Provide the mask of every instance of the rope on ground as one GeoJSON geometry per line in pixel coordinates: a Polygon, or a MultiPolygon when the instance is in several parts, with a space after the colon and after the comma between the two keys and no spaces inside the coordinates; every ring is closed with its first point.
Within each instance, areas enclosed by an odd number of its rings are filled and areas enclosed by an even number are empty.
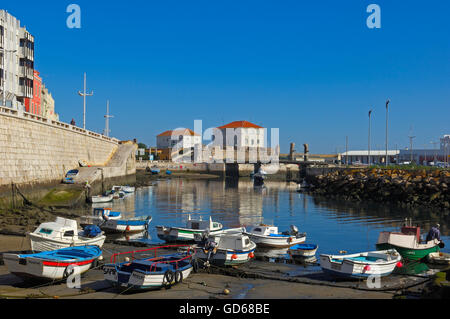
{"type": "Polygon", "coordinates": [[[405,285],[400,287],[372,288],[367,288],[355,286],[345,286],[328,282],[316,282],[305,280],[300,278],[284,277],[275,276],[264,274],[252,272],[247,272],[243,270],[234,268],[227,268],[219,267],[214,265],[210,265],[209,268],[217,271],[225,275],[238,277],[241,278],[246,278],[263,279],[274,280],[299,283],[311,285],[326,286],[340,288],[349,288],[357,290],[366,291],[386,292],[404,290],[412,288],[423,284],[432,280],[433,278],[429,277],[422,281],[413,283],[409,285],[405,285]]]}

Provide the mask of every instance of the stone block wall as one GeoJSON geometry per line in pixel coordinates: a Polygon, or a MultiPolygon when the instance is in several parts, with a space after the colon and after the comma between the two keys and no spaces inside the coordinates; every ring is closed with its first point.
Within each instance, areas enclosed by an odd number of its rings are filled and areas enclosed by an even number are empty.
{"type": "Polygon", "coordinates": [[[83,160],[89,165],[103,165],[108,162],[118,147],[118,140],[109,138],[65,123],[54,121],[27,113],[22,113],[6,108],[0,108],[0,186],[8,185],[13,182],[17,184],[30,184],[43,183],[60,180],[68,170],[79,167],[79,161],[83,160]]]}

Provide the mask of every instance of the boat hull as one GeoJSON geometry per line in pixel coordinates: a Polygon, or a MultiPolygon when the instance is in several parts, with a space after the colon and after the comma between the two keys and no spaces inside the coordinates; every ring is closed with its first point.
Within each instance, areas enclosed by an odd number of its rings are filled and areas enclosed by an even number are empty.
{"type": "MultiPolygon", "coordinates": [[[[121,277],[119,281],[119,276],[114,265],[107,265],[104,267],[105,279],[115,287],[122,289],[131,290],[140,290],[155,289],[160,288],[165,286],[164,277],[164,273],[147,274],[143,272],[134,270],[128,278],[122,278],[121,277]]],[[[191,274],[193,267],[189,266],[182,270],[181,270],[184,280],[191,274]]],[[[175,279],[169,284],[171,285],[176,284],[175,279]]]]}
{"type": "Polygon", "coordinates": [[[311,248],[303,248],[299,247],[297,248],[294,246],[291,247],[288,252],[293,258],[299,257],[300,258],[316,256],[315,255],[317,251],[318,247],[319,246],[315,245],[311,248]]]}
{"type": "MultiPolygon", "coordinates": [[[[217,249],[216,253],[211,255],[211,257],[209,260],[210,263],[219,266],[230,266],[242,264],[246,263],[252,259],[251,254],[252,256],[256,247],[251,249],[243,251],[237,251],[229,250],[217,249]],[[235,256],[235,258],[232,257],[235,256]]],[[[200,248],[196,249],[195,259],[196,258],[204,260],[207,260],[207,254],[208,252],[200,248]]]]}
{"type": "Polygon", "coordinates": [[[248,236],[258,247],[279,248],[288,248],[306,241],[306,236],[295,237],[295,236],[278,237],[266,236],[256,235],[249,233],[243,233],[248,236]]]}
{"type": "MultiPolygon", "coordinates": [[[[386,259],[380,262],[363,259],[358,259],[358,254],[343,256],[321,255],[320,258],[320,264],[323,272],[337,277],[358,278],[367,278],[370,276],[378,276],[382,277],[390,275],[393,272],[401,258],[400,254],[396,253],[396,255],[392,254],[392,258],[390,260],[386,259]]],[[[371,252],[379,255],[380,259],[387,251],[379,252],[371,252]]],[[[374,259],[378,259],[375,256],[374,259]]]]}
{"type": "Polygon", "coordinates": [[[439,252],[440,249],[438,245],[428,248],[423,249],[419,249],[407,248],[388,243],[378,243],[380,244],[376,244],[376,249],[379,250],[396,249],[399,254],[404,258],[410,260],[420,260],[426,257],[429,253],[438,252],[439,252]]]}
{"type": "Polygon", "coordinates": [[[90,239],[74,241],[72,240],[65,241],[52,238],[47,238],[36,235],[32,233],[28,234],[30,241],[31,249],[36,252],[45,251],[50,251],[65,248],[77,246],[86,246],[95,245],[101,248],[103,246],[106,236],[103,235],[90,239]]]}
{"type": "Polygon", "coordinates": [[[148,229],[148,226],[151,220],[109,220],[104,223],[99,227],[106,232],[119,233],[131,233],[142,232],[148,229]]]}
{"type": "Polygon", "coordinates": [[[23,257],[17,254],[4,254],[3,259],[6,266],[11,273],[24,278],[31,278],[43,280],[60,280],[66,278],[70,275],[80,275],[89,270],[93,264],[101,254],[100,249],[98,255],[83,259],[78,260],[75,258],[71,258],[64,260],[56,260],[31,256],[23,257]]]}
{"type": "MultiPolygon", "coordinates": [[[[161,226],[156,226],[157,230],[157,234],[158,238],[167,242],[195,242],[195,234],[202,235],[206,231],[205,229],[193,230],[192,229],[176,228],[177,227],[168,228],[161,226]]],[[[220,234],[222,230],[218,230],[212,231],[209,233],[212,235],[220,234]]]]}

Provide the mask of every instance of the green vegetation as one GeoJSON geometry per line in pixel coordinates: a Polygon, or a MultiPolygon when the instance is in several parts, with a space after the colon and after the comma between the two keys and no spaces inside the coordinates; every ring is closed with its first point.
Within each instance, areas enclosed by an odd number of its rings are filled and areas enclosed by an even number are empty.
{"type": "Polygon", "coordinates": [[[51,206],[52,205],[65,203],[64,204],[74,201],[78,199],[82,193],[82,189],[69,188],[71,189],[60,190],[62,189],[54,189],[48,193],[45,197],[40,200],[39,203],[41,205],[51,206]]]}

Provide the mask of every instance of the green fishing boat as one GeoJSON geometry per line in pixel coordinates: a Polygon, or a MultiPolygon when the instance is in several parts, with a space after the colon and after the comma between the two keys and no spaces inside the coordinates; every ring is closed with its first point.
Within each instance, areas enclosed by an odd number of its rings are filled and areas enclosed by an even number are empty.
{"type": "Polygon", "coordinates": [[[402,257],[408,260],[423,260],[428,254],[441,251],[440,250],[441,241],[436,239],[427,242],[421,240],[420,233],[420,226],[412,226],[410,222],[409,226],[404,225],[401,229],[401,232],[381,232],[376,245],[377,250],[395,249],[400,253],[402,257]]]}

